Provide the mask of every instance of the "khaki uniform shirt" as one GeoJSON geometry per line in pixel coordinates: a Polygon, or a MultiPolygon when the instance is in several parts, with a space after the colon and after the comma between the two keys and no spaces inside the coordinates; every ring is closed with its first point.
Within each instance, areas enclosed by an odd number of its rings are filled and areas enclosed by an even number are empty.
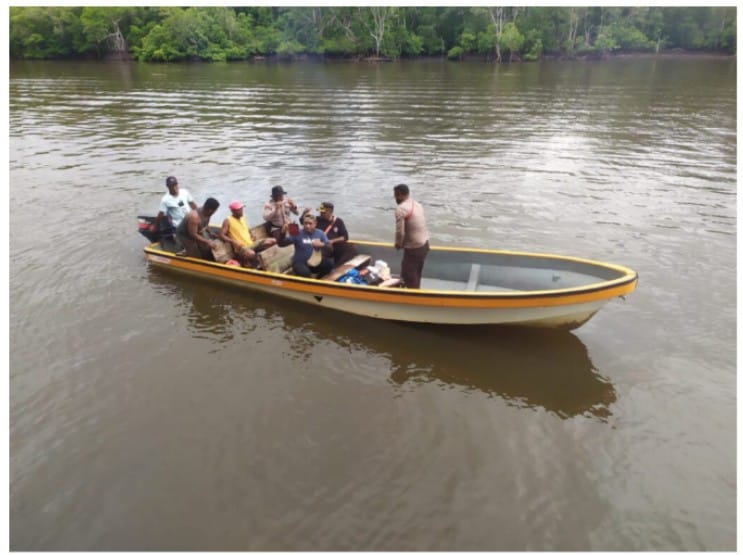
{"type": "Polygon", "coordinates": [[[396,207],[395,212],[396,227],[395,238],[395,246],[405,248],[417,248],[423,246],[429,239],[429,234],[426,226],[424,212],[422,206],[410,197],[396,207]]]}

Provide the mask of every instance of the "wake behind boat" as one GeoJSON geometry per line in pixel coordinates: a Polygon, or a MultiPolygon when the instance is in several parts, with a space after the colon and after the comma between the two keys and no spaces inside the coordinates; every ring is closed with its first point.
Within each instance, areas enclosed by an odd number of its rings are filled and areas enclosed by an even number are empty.
{"type": "MultiPolygon", "coordinates": [[[[566,256],[481,249],[432,246],[426,259],[420,289],[405,289],[394,277],[400,270],[402,255],[392,244],[351,240],[359,255],[341,267],[317,279],[292,275],[290,262],[294,247],[273,248],[262,257],[263,269],[253,269],[180,255],[172,242],[156,240],[149,228],[152,218],[141,216],[139,231],[152,242],[144,250],[146,259],[154,266],[218,281],[311,304],[367,317],[420,323],[474,325],[495,324],[575,329],[587,321],[611,299],[628,294],[635,289],[638,277],[635,271],[622,266],[566,256]],[[393,277],[374,285],[335,281],[353,270],[362,271],[381,259],[387,264],[393,277]]],[[[261,224],[251,230],[259,237],[265,234],[265,228],[261,224]]]]}

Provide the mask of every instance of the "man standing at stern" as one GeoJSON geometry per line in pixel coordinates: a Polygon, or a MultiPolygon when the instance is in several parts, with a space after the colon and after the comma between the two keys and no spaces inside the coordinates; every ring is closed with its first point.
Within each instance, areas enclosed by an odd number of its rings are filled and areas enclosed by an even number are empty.
{"type": "Polygon", "coordinates": [[[397,203],[395,214],[396,227],[395,236],[395,247],[404,249],[401,270],[401,277],[406,288],[419,289],[424,262],[429,250],[429,234],[426,226],[423,208],[418,202],[411,198],[408,186],[404,184],[394,186],[394,197],[397,203]]]}

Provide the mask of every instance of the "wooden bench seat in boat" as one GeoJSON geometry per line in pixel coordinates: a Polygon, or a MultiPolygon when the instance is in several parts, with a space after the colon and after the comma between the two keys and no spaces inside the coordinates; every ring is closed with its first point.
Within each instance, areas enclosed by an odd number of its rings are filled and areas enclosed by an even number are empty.
{"type": "Polygon", "coordinates": [[[321,279],[325,281],[335,281],[351,269],[358,269],[363,267],[369,263],[372,258],[368,255],[357,255],[347,262],[339,266],[323,277],[321,279]]]}

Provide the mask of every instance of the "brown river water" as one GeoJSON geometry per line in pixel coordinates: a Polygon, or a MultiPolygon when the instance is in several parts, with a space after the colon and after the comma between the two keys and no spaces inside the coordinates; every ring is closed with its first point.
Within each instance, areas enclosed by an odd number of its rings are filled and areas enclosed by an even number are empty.
{"type": "Polygon", "coordinates": [[[23,550],[727,550],[736,549],[736,66],[733,58],[645,58],[593,62],[548,62],[507,66],[448,62],[166,65],[32,62],[10,64],[9,483],[10,549],[23,550]],[[393,185],[405,181],[425,208],[433,243],[572,255],[630,266],[641,275],[636,292],[610,302],[589,323],[571,333],[416,326],[358,318],[152,269],[144,261],[135,216],[156,211],[170,173],[201,203],[211,195],[223,202],[215,221],[225,218],[230,200],[243,200],[249,222],[255,224],[272,185],[282,185],[302,207],[332,200],[354,239],[392,240],[393,185]]]}

